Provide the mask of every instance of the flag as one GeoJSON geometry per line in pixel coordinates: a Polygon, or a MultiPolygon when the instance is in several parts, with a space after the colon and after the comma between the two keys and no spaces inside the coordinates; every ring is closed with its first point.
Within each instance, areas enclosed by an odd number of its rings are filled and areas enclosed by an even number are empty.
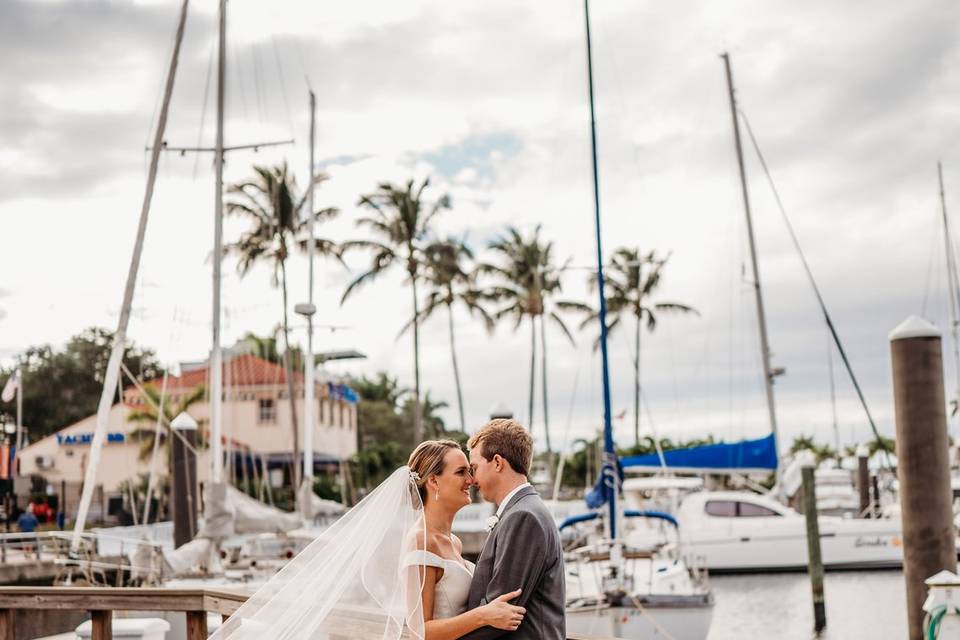
{"type": "Polygon", "coordinates": [[[622,420],[626,417],[627,411],[625,408],[624,410],[614,416],[614,419],[618,420],[622,420]]]}
{"type": "Polygon", "coordinates": [[[4,402],[9,402],[14,399],[16,393],[20,385],[19,380],[19,369],[13,372],[8,379],[0,395],[0,399],[4,402]]]}

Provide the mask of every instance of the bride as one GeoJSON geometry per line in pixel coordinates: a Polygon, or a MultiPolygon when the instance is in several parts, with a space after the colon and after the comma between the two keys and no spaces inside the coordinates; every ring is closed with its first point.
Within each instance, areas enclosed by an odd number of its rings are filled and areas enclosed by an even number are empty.
{"type": "Polygon", "coordinates": [[[422,442],[409,457],[408,465],[398,469],[358,504],[326,530],[256,592],[209,638],[213,640],[323,640],[335,638],[382,640],[406,638],[422,640],[452,640],[481,627],[490,626],[509,631],[517,629],[526,610],[508,602],[521,594],[517,589],[475,609],[467,610],[467,598],[474,566],[463,558],[461,541],[451,532],[454,515],[469,502],[469,489],[473,482],[467,459],[456,442],[443,440],[422,442]]]}

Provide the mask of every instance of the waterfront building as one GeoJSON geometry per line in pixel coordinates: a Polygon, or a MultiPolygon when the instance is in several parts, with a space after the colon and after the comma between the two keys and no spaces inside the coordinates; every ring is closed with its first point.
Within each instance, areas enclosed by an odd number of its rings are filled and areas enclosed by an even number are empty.
{"type": "MultiPolygon", "coordinates": [[[[223,369],[223,438],[226,455],[225,472],[235,479],[258,476],[265,469],[269,470],[271,485],[275,487],[290,483],[288,470],[293,459],[293,436],[288,386],[284,367],[248,353],[226,354],[223,369]]],[[[123,401],[114,405],[109,414],[107,434],[97,475],[97,484],[108,494],[116,494],[127,480],[136,480],[149,473],[150,457],[141,453],[145,445],[142,432],[154,430],[155,424],[129,422],[128,415],[149,407],[149,401],[135,386],[129,386],[123,391],[123,401]]],[[[42,479],[56,490],[63,485],[78,487],[83,482],[90,444],[96,425],[96,415],[91,415],[25,447],[18,457],[20,478],[42,479]]],[[[315,469],[334,468],[357,451],[357,395],[342,382],[317,375],[313,432],[315,469]]],[[[208,389],[209,368],[206,362],[181,364],[181,374],[167,378],[164,400],[166,406],[177,406],[202,384],[208,389]]],[[[206,441],[210,409],[209,401],[205,397],[186,410],[200,425],[200,442],[206,441]]],[[[294,373],[294,390],[301,445],[304,420],[304,390],[302,373],[294,373]]],[[[202,483],[210,478],[210,448],[201,445],[198,449],[197,465],[198,481],[202,483]]],[[[157,472],[164,476],[168,474],[166,455],[158,456],[157,472]]],[[[160,392],[162,380],[156,379],[144,384],[160,392]]]]}

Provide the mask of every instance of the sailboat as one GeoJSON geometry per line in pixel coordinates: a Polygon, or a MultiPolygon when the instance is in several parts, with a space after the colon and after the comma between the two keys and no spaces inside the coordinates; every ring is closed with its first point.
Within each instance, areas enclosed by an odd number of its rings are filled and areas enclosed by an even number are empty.
{"type": "MultiPolygon", "coordinates": [[[[212,149],[180,149],[167,146],[164,136],[190,0],[183,0],[159,117],[150,152],[149,173],[118,325],[107,369],[70,551],[72,559],[65,559],[66,564],[82,568],[90,564],[92,555],[120,539],[128,550],[128,560],[150,575],[138,577],[147,583],[165,580],[171,570],[178,574],[195,573],[199,566],[205,585],[215,573],[214,580],[250,580],[249,571],[239,576],[223,570],[221,559],[231,559],[220,546],[227,537],[262,534],[247,541],[239,555],[274,555],[278,565],[315,538],[317,531],[301,531],[299,535],[282,534],[282,540],[273,539],[276,531],[291,532],[313,523],[312,516],[319,513],[324,526],[328,517],[343,512],[312,493],[313,450],[311,429],[307,429],[306,445],[303,458],[306,492],[301,492],[299,513],[289,514],[262,503],[232,487],[224,480],[223,393],[224,356],[221,346],[221,273],[223,250],[223,172],[225,151],[241,149],[256,149],[289,142],[266,142],[228,147],[224,146],[224,113],[226,74],[226,0],[219,0],[216,124],[216,144],[212,149]],[[99,536],[83,532],[96,481],[98,461],[106,435],[107,419],[120,376],[121,361],[160,156],[163,151],[213,151],[215,172],[214,238],[212,280],[212,330],[209,366],[211,449],[211,480],[205,487],[203,527],[194,539],[173,551],[165,541],[150,542],[107,535],[99,536]],[[141,552],[152,554],[149,563],[136,561],[141,552]],[[156,556],[162,546],[164,562],[158,564],[156,556]]],[[[261,559],[257,580],[264,581],[278,568],[261,559]]],[[[313,299],[313,256],[314,242],[310,242],[310,304],[313,299]]],[[[310,171],[313,176],[313,97],[311,93],[311,124],[310,171]]],[[[123,532],[128,535],[156,534],[156,526],[123,532]]],[[[305,375],[309,385],[313,382],[313,357],[308,357],[305,375]]],[[[306,392],[309,410],[313,408],[312,386],[306,392]]],[[[315,422],[313,411],[307,411],[308,426],[315,422]]],[[[312,356],[312,320],[308,347],[312,356]]],[[[311,178],[310,204],[312,209],[313,182],[311,178]]],[[[174,437],[181,437],[168,424],[174,437]]],[[[248,569],[258,563],[247,561],[248,569]]]]}
{"type": "Polygon", "coordinates": [[[713,598],[704,573],[688,566],[676,542],[665,541],[639,547],[630,543],[624,535],[623,520],[627,517],[652,517],[677,525],[670,515],[624,511],[618,502],[620,470],[613,439],[602,241],[589,5],[589,0],[584,0],[590,117],[600,334],[601,367],[603,402],[603,463],[597,485],[588,497],[589,506],[605,510],[569,518],[560,525],[562,531],[568,527],[593,520],[603,524],[601,535],[586,536],[584,544],[574,545],[565,558],[567,594],[567,629],[572,633],[595,637],[637,639],[663,637],[681,640],[701,640],[707,636],[712,618],[713,598]]]}
{"type": "MultiPolygon", "coordinates": [[[[650,492],[650,483],[638,478],[626,480],[622,485],[627,501],[636,508],[649,507],[651,499],[676,517],[684,547],[702,559],[710,571],[765,571],[805,569],[808,563],[804,517],[785,504],[785,496],[792,493],[790,469],[785,469],[778,451],[779,442],[773,380],[784,371],[772,365],[742,149],[739,116],[729,55],[723,54],[733,125],[734,138],[749,244],[770,431],[765,437],[732,443],[720,443],[662,453],[628,457],[621,460],[623,468],[661,472],[724,475],[775,474],[777,484],[766,494],[746,491],[701,491],[702,486],[690,487],[689,478],[661,477],[656,492],[650,492]],[[662,495],[671,491],[674,499],[666,502],[662,495]]],[[[887,568],[901,566],[903,558],[901,523],[895,518],[878,520],[820,516],[822,559],[826,568],[887,568]]],[[[804,258],[804,264],[831,333],[872,426],[873,421],[825,306],[804,258]]],[[[634,528],[631,539],[638,545],[651,536],[650,528],[634,528]]]]}

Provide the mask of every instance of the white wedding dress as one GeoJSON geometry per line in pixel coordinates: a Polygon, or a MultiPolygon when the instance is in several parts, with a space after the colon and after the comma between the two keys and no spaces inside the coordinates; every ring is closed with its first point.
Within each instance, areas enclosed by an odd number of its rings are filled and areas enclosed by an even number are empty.
{"type": "Polygon", "coordinates": [[[465,561],[465,565],[457,560],[446,559],[428,551],[416,550],[408,553],[405,562],[405,566],[428,566],[443,569],[443,574],[435,586],[433,619],[442,619],[454,617],[466,611],[469,591],[475,565],[469,561],[465,561]]]}
{"type": "Polygon", "coordinates": [[[427,551],[410,549],[411,534],[420,539],[427,538],[422,507],[416,483],[410,469],[405,466],[397,470],[359,503],[328,528],[269,580],[214,632],[209,640],[319,640],[333,637],[396,640],[425,638],[425,623],[422,609],[423,565],[443,568],[443,577],[436,583],[434,619],[449,618],[465,612],[474,565],[443,558],[427,551]]]}

